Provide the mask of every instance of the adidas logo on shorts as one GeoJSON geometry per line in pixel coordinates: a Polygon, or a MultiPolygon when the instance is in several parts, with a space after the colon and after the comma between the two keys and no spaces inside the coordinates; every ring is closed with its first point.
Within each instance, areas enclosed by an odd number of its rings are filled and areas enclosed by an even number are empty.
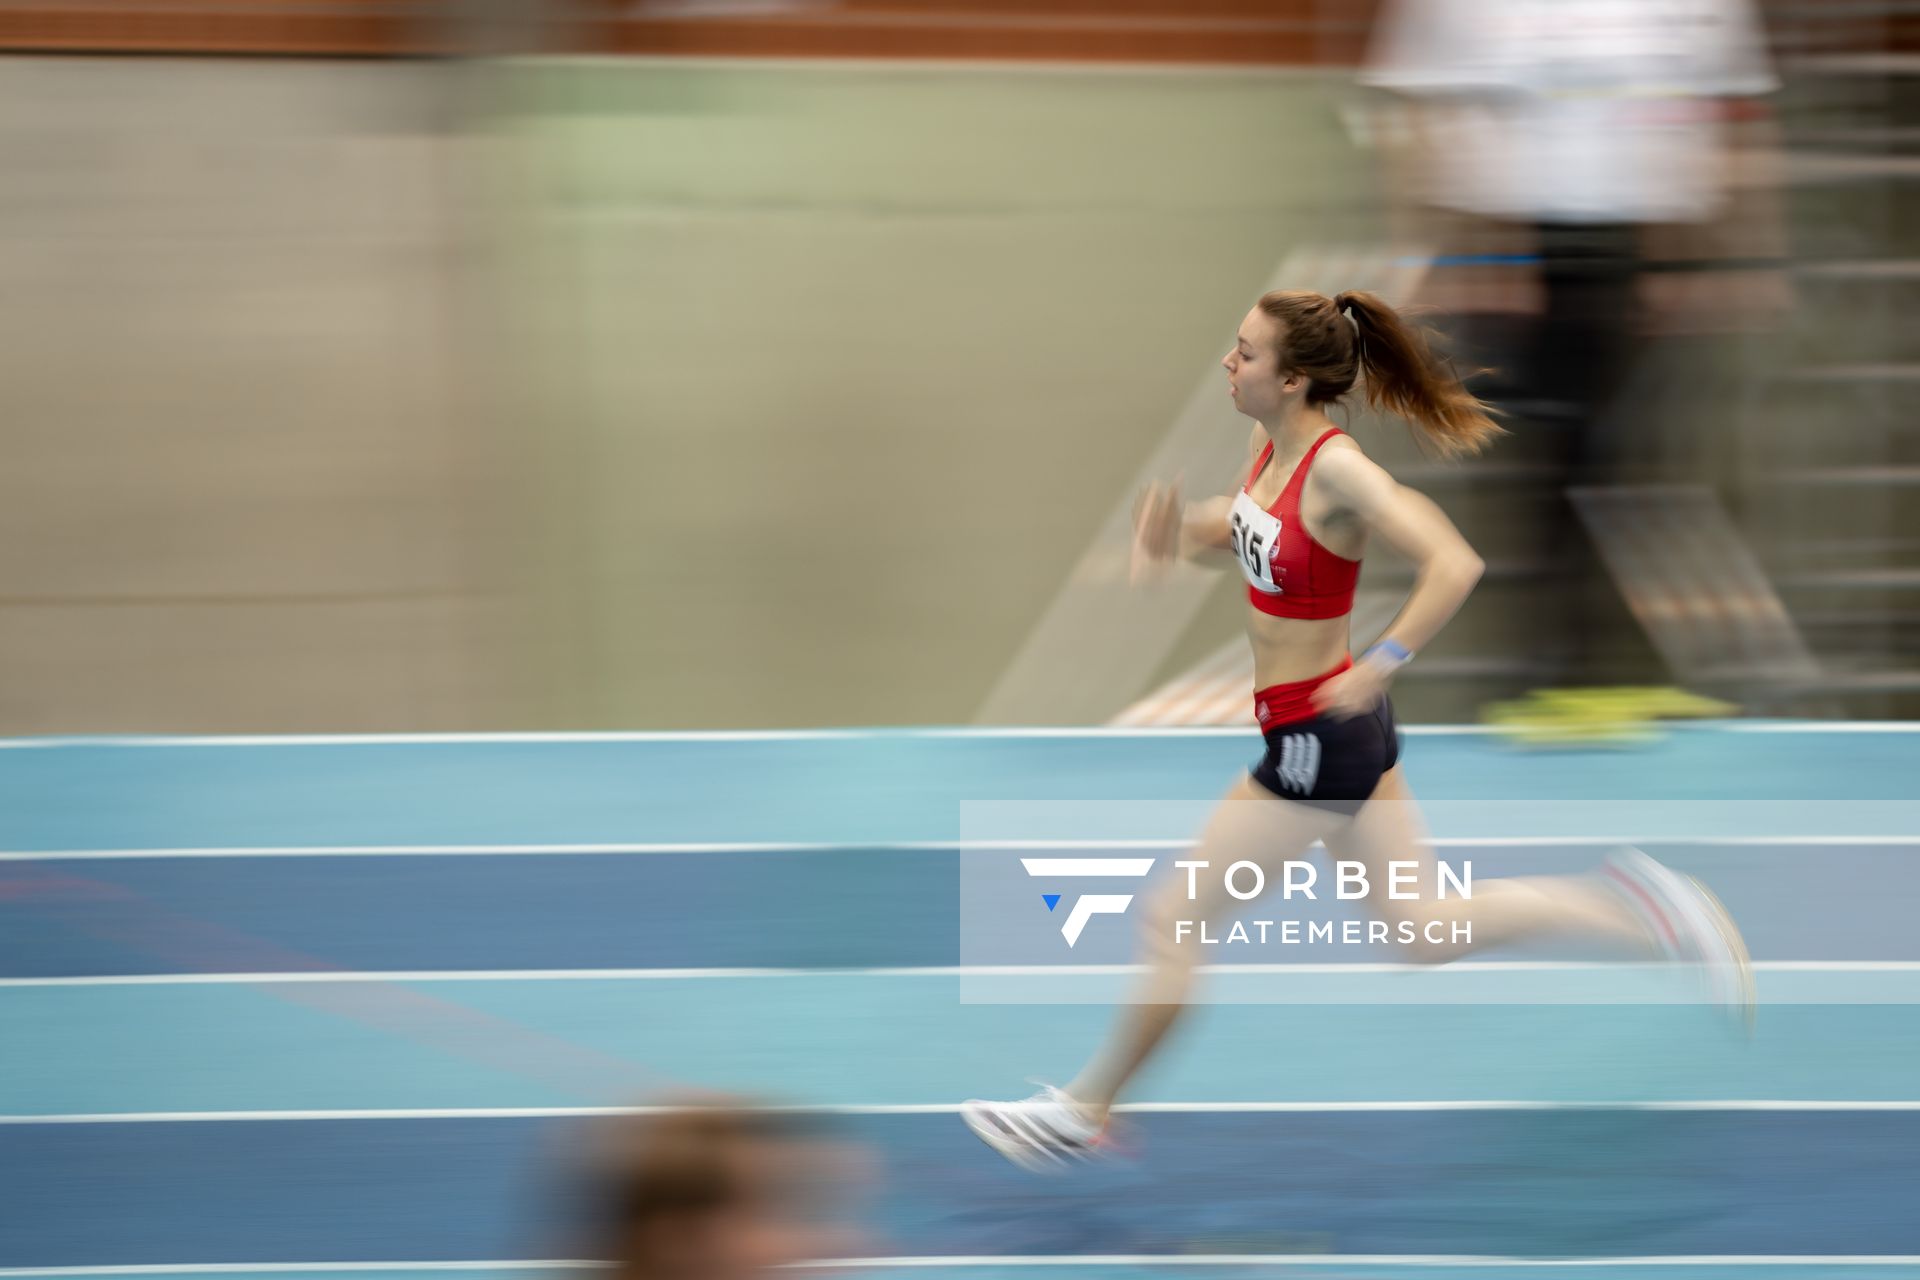
{"type": "Polygon", "coordinates": [[[1316,782],[1322,754],[1322,743],[1316,735],[1302,733],[1286,735],[1280,742],[1280,758],[1275,772],[1284,786],[1303,795],[1311,794],[1316,782]]]}

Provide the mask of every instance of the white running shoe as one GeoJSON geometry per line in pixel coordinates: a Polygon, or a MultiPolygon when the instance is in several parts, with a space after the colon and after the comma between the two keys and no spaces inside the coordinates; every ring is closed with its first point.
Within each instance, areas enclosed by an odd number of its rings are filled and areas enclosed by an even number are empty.
{"type": "Polygon", "coordinates": [[[1081,1105],[1059,1088],[1049,1085],[1029,1099],[1011,1102],[970,1100],[962,1104],[961,1116],[971,1130],[985,1143],[1017,1165],[1034,1172],[1056,1172],[1099,1155],[1102,1129],[1092,1122],[1081,1105]]]}
{"type": "Polygon", "coordinates": [[[1757,995],[1749,955],[1738,927],[1718,899],[1698,880],[1673,871],[1636,848],[1622,847],[1607,856],[1603,873],[1633,909],[1667,960],[1700,966],[1710,997],[1749,1035],[1753,1030],[1757,995]]]}

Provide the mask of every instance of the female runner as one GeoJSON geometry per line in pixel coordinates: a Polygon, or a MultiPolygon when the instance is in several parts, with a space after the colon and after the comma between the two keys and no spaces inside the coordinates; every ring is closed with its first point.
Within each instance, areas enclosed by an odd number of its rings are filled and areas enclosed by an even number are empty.
{"type": "Polygon", "coordinates": [[[1711,893],[1636,850],[1619,850],[1593,875],[1475,881],[1471,899],[1439,896],[1419,814],[1402,773],[1388,687],[1396,671],[1428,644],[1464,602],[1484,564],[1433,502],[1397,483],[1326,416],[1363,379],[1368,402],[1404,417],[1439,453],[1476,453],[1501,431],[1414,326],[1372,294],[1269,293],[1247,314],[1223,363],[1236,409],[1254,421],[1240,492],[1182,506],[1177,490],[1154,485],[1135,509],[1135,577],[1178,557],[1230,557],[1247,581],[1247,627],[1255,659],[1254,709],[1267,747],[1261,761],[1232,785],[1188,859],[1207,861],[1208,871],[1171,876],[1149,895],[1141,916],[1148,973],[1103,1048],[1070,1084],[1015,1102],[968,1101],[961,1113],[974,1132],[1003,1155],[1031,1169],[1053,1168],[1096,1151],[1111,1106],[1182,1013],[1199,958],[1196,924],[1176,938],[1175,920],[1216,920],[1233,905],[1223,871],[1236,860],[1254,861],[1266,872],[1320,842],[1333,858],[1363,864],[1369,886],[1385,886],[1390,862],[1419,864],[1417,902],[1369,892],[1365,905],[1406,937],[1410,959],[1432,962],[1542,934],[1583,938],[1704,966],[1716,1000],[1751,1017],[1752,981],[1741,935],[1711,893]],[[1418,567],[1412,595],[1385,634],[1355,662],[1349,655],[1349,613],[1368,536],[1378,535],[1418,567]],[[1456,941],[1455,924],[1465,922],[1471,939],[1456,941]]]}

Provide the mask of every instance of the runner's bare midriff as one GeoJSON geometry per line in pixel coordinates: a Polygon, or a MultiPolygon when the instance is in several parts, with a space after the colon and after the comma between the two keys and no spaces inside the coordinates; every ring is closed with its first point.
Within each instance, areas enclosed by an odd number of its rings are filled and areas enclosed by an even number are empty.
{"type": "Polygon", "coordinates": [[[1254,688],[1261,688],[1310,679],[1337,668],[1349,653],[1349,617],[1314,619],[1288,619],[1267,615],[1249,605],[1244,606],[1247,619],[1247,630],[1254,657],[1254,688]]]}

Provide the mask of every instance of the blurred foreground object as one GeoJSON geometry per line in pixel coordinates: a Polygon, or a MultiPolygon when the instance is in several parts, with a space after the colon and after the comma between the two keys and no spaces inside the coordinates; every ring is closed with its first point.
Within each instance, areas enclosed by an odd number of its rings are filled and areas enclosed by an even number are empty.
{"type": "Polygon", "coordinates": [[[855,1250],[858,1235],[839,1219],[861,1170],[857,1152],[792,1115],[755,1108],[732,1099],[701,1099],[604,1124],[590,1139],[584,1190],[588,1256],[608,1262],[623,1280],[748,1280],[796,1263],[847,1255],[855,1250]]]}

